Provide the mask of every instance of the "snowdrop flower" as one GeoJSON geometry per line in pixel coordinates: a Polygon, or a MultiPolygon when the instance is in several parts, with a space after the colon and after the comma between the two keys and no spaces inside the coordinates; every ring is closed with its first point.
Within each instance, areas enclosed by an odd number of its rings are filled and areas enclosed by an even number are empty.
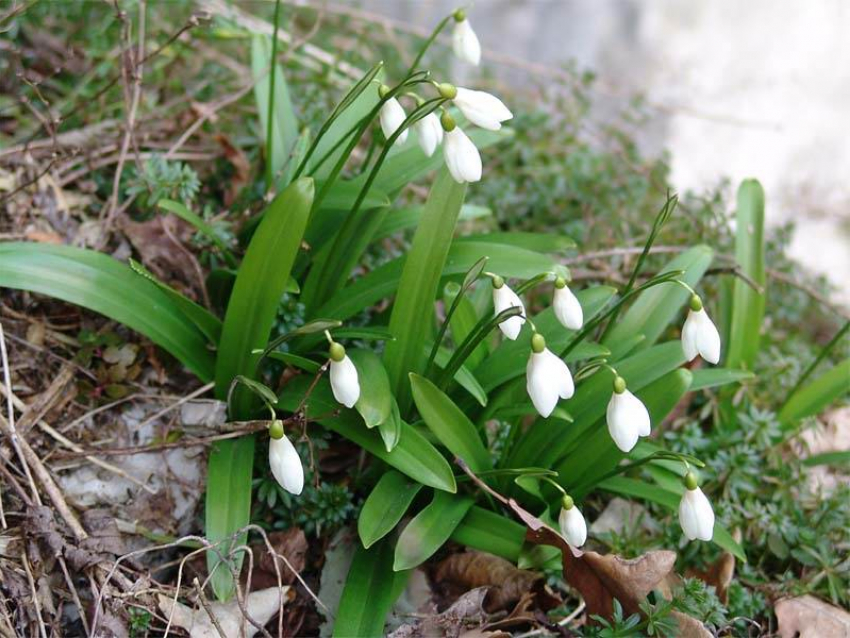
{"type": "Polygon", "coordinates": [[[719,333],[715,325],[704,310],[703,304],[699,296],[695,294],[690,299],[690,310],[683,327],[681,336],[683,349],[687,360],[691,362],[698,354],[706,361],[716,365],[720,359],[721,344],[719,333]]]}
{"type": "Polygon", "coordinates": [[[343,346],[336,342],[331,342],[329,350],[330,362],[330,381],[333,394],[336,400],[347,408],[354,407],[360,396],[360,387],[357,369],[347,355],[343,346]]]}
{"type": "MultiPolygon", "coordinates": [[[[381,128],[385,137],[388,139],[402,126],[406,118],[406,113],[401,105],[395,97],[391,97],[381,106],[379,117],[381,128]]],[[[408,134],[408,130],[406,129],[400,133],[395,143],[402,144],[406,141],[408,134]]],[[[379,95],[383,99],[390,90],[386,85],[382,85],[379,89],[379,95]]]]}
{"type": "Polygon", "coordinates": [[[551,415],[559,399],[568,399],[572,397],[575,390],[572,376],[565,362],[546,348],[546,342],[542,335],[535,333],[531,339],[532,350],[527,366],[527,391],[535,408],[542,417],[547,418],[551,415]]]}
{"type": "Polygon", "coordinates": [[[568,495],[564,495],[562,502],[562,508],[559,515],[559,526],[562,535],[572,547],[578,548],[585,544],[587,536],[587,528],[585,520],[579,509],[575,506],[572,498],[568,495]]]}
{"type": "Polygon", "coordinates": [[[269,465],[275,479],[285,490],[295,495],[299,495],[302,491],[304,482],[304,474],[301,460],[294,446],[284,434],[282,421],[274,420],[269,428],[270,439],[269,444],[269,465]]]}
{"type": "Polygon", "coordinates": [[[501,123],[512,118],[512,112],[496,97],[483,91],[473,90],[458,87],[453,102],[470,122],[482,128],[495,131],[501,129],[501,123]]]}
{"type": "Polygon", "coordinates": [[[633,449],[640,436],[648,436],[650,432],[650,418],[647,408],[636,396],[626,389],[626,382],[622,377],[616,376],[613,383],[614,390],[608,405],[606,417],[609,433],[617,446],[620,450],[627,453],[633,449]]]}
{"type": "Polygon", "coordinates": [[[456,124],[454,119],[445,111],[441,117],[441,125],[445,133],[443,144],[443,153],[446,164],[454,180],[459,183],[476,182],[481,179],[482,171],[482,164],[479,152],[474,144],[456,124]]]}
{"type": "Polygon", "coordinates": [[[689,540],[698,539],[708,541],[712,540],[715,517],[710,502],[698,486],[696,477],[692,472],[688,472],[684,479],[686,489],[679,506],[679,521],[685,535],[689,540]]]}
{"type": "Polygon", "coordinates": [[[504,279],[498,276],[494,276],[492,280],[493,290],[493,302],[496,315],[512,307],[517,307],[521,309],[521,314],[509,318],[499,324],[499,328],[506,337],[512,340],[516,340],[525,322],[525,309],[522,301],[517,294],[513,291],[505,284],[504,279]]]}
{"type": "Polygon", "coordinates": [[[555,288],[553,298],[553,309],[557,319],[563,326],[569,329],[576,330],[580,329],[583,324],[583,313],[582,308],[578,300],[568,287],[564,278],[559,276],[555,280],[555,288]]]}
{"type": "Polygon", "coordinates": [[[481,56],[481,47],[478,39],[469,22],[466,18],[465,10],[459,9],[454,13],[455,24],[452,36],[453,50],[455,54],[458,58],[475,66],[479,65],[481,56]]]}
{"type": "Polygon", "coordinates": [[[414,127],[417,133],[419,144],[423,152],[427,157],[431,157],[443,138],[443,129],[439,119],[434,113],[430,113],[415,123],[414,127]]]}

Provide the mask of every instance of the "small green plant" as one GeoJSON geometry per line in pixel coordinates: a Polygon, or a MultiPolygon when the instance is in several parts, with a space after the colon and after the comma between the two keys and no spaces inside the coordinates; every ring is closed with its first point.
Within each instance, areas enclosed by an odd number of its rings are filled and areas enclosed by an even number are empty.
{"type": "Polygon", "coordinates": [[[143,163],[143,169],[140,174],[132,165],[128,170],[126,192],[128,197],[136,197],[138,205],[141,210],[148,210],[157,202],[163,199],[175,199],[187,205],[194,201],[200,187],[200,181],[196,172],[189,166],[180,162],[167,160],[162,156],[157,154],[152,156],[143,163]]]}

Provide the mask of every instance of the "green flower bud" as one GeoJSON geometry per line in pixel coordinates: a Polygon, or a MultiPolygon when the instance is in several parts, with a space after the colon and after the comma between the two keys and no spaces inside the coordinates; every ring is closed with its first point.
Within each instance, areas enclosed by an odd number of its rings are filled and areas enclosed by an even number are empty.
{"type": "Polygon", "coordinates": [[[617,375],[613,382],[613,386],[614,392],[618,394],[622,394],[626,389],[627,385],[625,380],[621,376],[617,375]]]}
{"type": "Polygon", "coordinates": [[[386,97],[390,92],[391,91],[390,87],[384,84],[381,84],[378,89],[379,97],[382,99],[386,98],[386,97]]]}
{"type": "Polygon", "coordinates": [[[447,111],[443,111],[440,118],[440,121],[444,131],[449,132],[456,128],[456,123],[453,117],[447,111]]]}
{"type": "Polygon", "coordinates": [[[497,289],[502,288],[505,284],[504,280],[501,276],[495,275],[492,278],[492,286],[497,289]]]}
{"type": "Polygon", "coordinates": [[[331,360],[335,362],[340,362],[345,358],[346,354],[345,348],[341,344],[337,342],[331,342],[329,349],[329,355],[331,360]]]}
{"type": "Polygon", "coordinates": [[[278,419],[274,419],[270,424],[268,429],[270,437],[277,440],[283,438],[284,434],[284,427],[282,421],[278,419]]]}
{"type": "Polygon", "coordinates": [[[544,337],[539,333],[535,332],[532,337],[531,342],[532,351],[539,354],[545,350],[546,346],[546,341],[544,337]]]}
{"type": "Polygon", "coordinates": [[[466,13],[464,9],[460,8],[459,8],[453,13],[453,17],[456,22],[461,22],[466,19],[466,13]]]}
{"type": "Polygon", "coordinates": [[[690,299],[690,309],[695,312],[698,312],[703,309],[703,304],[701,299],[699,295],[693,294],[690,299]]]}
{"type": "Polygon", "coordinates": [[[573,498],[569,495],[565,494],[562,499],[562,506],[564,510],[570,510],[574,506],[574,502],[573,498]]]}
{"type": "Polygon", "coordinates": [[[437,85],[437,87],[439,93],[442,98],[451,100],[457,96],[457,88],[453,84],[449,83],[441,83],[437,85]]]}
{"type": "Polygon", "coordinates": [[[554,282],[555,288],[559,289],[563,289],[566,285],[566,280],[561,276],[557,276],[554,282]]]}
{"type": "Polygon", "coordinates": [[[685,487],[689,490],[693,490],[697,489],[698,485],[698,481],[696,475],[692,472],[689,471],[684,478],[684,483],[685,487]]]}

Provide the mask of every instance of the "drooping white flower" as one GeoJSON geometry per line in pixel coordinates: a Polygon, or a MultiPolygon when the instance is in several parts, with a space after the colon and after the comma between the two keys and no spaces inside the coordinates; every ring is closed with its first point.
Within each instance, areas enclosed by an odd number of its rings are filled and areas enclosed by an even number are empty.
{"type": "Polygon", "coordinates": [[[512,340],[516,340],[525,322],[525,309],[522,301],[516,293],[506,285],[501,277],[493,279],[493,299],[495,314],[497,315],[510,308],[516,307],[521,309],[521,314],[509,318],[499,324],[499,328],[506,337],[512,340]]]}
{"type": "Polygon", "coordinates": [[[269,464],[273,475],[279,484],[287,491],[298,496],[302,492],[304,481],[304,474],[301,460],[295,448],[288,438],[281,433],[280,438],[271,437],[269,441],[269,464]]]}
{"type": "Polygon", "coordinates": [[[501,123],[513,117],[511,111],[496,97],[486,92],[457,87],[453,102],[470,122],[482,128],[495,131],[501,129],[501,123]]]}
{"type": "Polygon", "coordinates": [[[651,433],[650,418],[647,408],[636,396],[626,389],[625,380],[618,376],[614,379],[614,391],[607,407],[606,419],[609,433],[619,449],[624,452],[630,452],[636,444],[640,436],[647,436],[651,433]]]}
{"type": "Polygon", "coordinates": [[[455,23],[452,36],[453,51],[458,58],[475,66],[479,65],[481,56],[481,47],[477,36],[465,16],[464,12],[460,11],[455,13],[455,23]]]}
{"type": "Polygon", "coordinates": [[[574,505],[573,500],[570,496],[565,495],[563,499],[562,508],[559,515],[559,526],[562,535],[572,547],[579,548],[585,544],[587,536],[587,527],[585,519],[577,507],[574,505]]]}
{"type": "Polygon", "coordinates": [[[414,127],[417,133],[419,145],[426,156],[431,157],[443,138],[443,129],[438,117],[434,113],[430,113],[423,118],[415,123],[414,127]]]}
{"type": "Polygon", "coordinates": [[[478,149],[465,133],[459,127],[455,126],[450,130],[446,130],[443,146],[444,160],[454,180],[459,183],[468,183],[480,181],[482,174],[482,162],[478,149]]]}
{"type": "Polygon", "coordinates": [[[551,415],[559,399],[569,399],[574,395],[575,389],[571,373],[565,362],[545,347],[545,339],[539,333],[535,333],[532,338],[532,349],[527,366],[527,391],[535,408],[542,417],[547,418],[551,415]]]}
{"type": "Polygon", "coordinates": [[[553,309],[557,319],[563,326],[569,329],[576,330],[580,329],[583,324],[583,310],[577,298],[571,291],[562,277],[558,277],[555,281],[555,287],[553,297],[553,309]]]}
{"type": "Polygon", "coordinates": [[[720,336],[716,327],[703,308],[702,302],[698,296],[694,295],[691,300],[689,313],[683,326],[681,337],[683,350],[688,361],[693,360],[698,354],[706,361],[715,365],[720,361],[721,345],[720,336]]]}
{"type": "Polygon", "coordinates": [[[710,502],[699,487],[695,476],[689,472],[684,479],[686,488],[679,505],[679,521],[685,535],[689,540],[698,540],[708,541],[712,540],[715,517],[710,502]]]}
{"type": "MultiPolygon", "coordinates": [[[[402,126],[406,118],[406,113],[401,105],[395,97],[390,97],[381,107],[379,116],[381,128],[385,137],[388,139],[402,126]]],[[[395,143],[402,144],[406,141],[408,134],[408,130],[404,129],[399,135],[395,143]]]]}
{"type": "Polygon", "coordinates": [[[345,352],[344,348],[340,343],[332,342],[330,348],[330,381],[333,394],[336,400],[347,408],[354,407],[360,396],[360,387],[357,369],[345,352]]]}

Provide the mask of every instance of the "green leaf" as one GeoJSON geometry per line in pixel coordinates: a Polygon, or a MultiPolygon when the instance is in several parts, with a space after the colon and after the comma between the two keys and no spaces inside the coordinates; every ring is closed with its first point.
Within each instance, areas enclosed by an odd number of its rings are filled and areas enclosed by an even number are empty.
{"type": "Polygon", "coordinates": [[[348,573],[334,624],[333,637],[380,637],[384,635],[385,621],[394,601],[393,593],[395,578],[392,567],[393,551],[391,543],[387,539],[368,549],[358,547],[348,573]]]}
{"type": "MultiPolygon", "coordinates": [[[[394,235],[403,231],[418,226],[425,205],[418,205],[392,211],[383,219],[372,240],[374,242],[394,235]]],[[[492,215],[492,211],[488,207],[468,204],[463,204],[458,218],[459,222],[483,218],[492,215]]]]}
{"type": "MultiPolygon", "coordinates": [[[[454,380],[472,396],[482,406],[486,406],[488,401],[487,395],[483,388],[474,375],[466,366],[461,365],[454,376],[454,380]]],[[[452,353],[446,348],[442,347],[437,350],[435,358],[435,363],[439,369],[444,369],[449,362],[452,353]]],[[[426,350],[430,352],[430,348],[426,345],[426,350]]]]}
{"type": "MultiPolygon", "coordinates": [[[[644,334],[645,340],[638,346],[643,349],[648,348],[656,342],[673,319],[677,316],[688,300],[690,295],[683,287],[673,283],[666,283],[643,291],[610,332],[608,337],[603,343],[618,357],[623,343],[636,334],[644,334]]],[[[700,245],[681,254],[667,264],[658,274],[679,270],[685,271],[679,279],[692,287],[696,286],[713,260],[713,252],[709,247],[700,245]]]]}
{"type": "Polygon", "coordinates": [[[381,437],[384,442],[386,451],[391,453],[397,445],[401,436],[403,423],[401,419],[399,408],[395,397],[392,397],[391,404],[391,409],[389,417],[378,426],[381,437]]]}
{"type": "MultiPolygon", "coordinates": [[[[274,86],[274,106],[275,112],[272,116],[272,157],[265,160],[271,162],[273,174],[277,176],[287,163],[298,139],[298,125],[288,87],[279,64],[275,64],[273,71],[275,75],[274,86]]],[[[271,54],[271,42],[267,36],[256,35],[252,38],[251,49],[252,76],[255,82],[254,93],[260,119],[260,126],[264,141],[268,130],[269,114],[269,96],[271,80],[270,66],[271,54]]],[[[285,178],[282,182],[285,186],[289,180],[285,178]]],[[[290,166],[289,174],[295,167],[290,166]]]]}
{"type": "MultiPolygon", "coordinates": [[[[307,403],[307,417],[349,439],[367,451],[420,483],[449,492],[456,492],[456,482],[451,468],[443,455],[414,428],[399,419],[401,432],[397,445],[388,453],[380,433],[365,427],[361,417],[352,410],[341,410],[337,416],[331,416],[340,407],[333,398],[328,382],[323,378],[315,387],[307,403]]],[[[279,409],[292,412],[298,409],[312,379],[300,377],[289,383],[279,397],[279,409]]]]}
{"type": "Polygon", "coordinates": [[[175,302],[174,297],[152,282],[141,277],[128,266],[106,255],[90,250],[40,243],[9,242],[0,244],[0,286],[39,293],[63,300],[102,314],[142,334],[174,356],[206,383],[213,377],[214,358],[204,334],[186,315],[183,308],[175,302]]]}
{"type": "Polygon", "coordinates": [[[498,232],[466,236],[461,241],[487,242],[503,245],[510,245],[541,253],[562,253],[577,246],[575,241],[569,237],[555,233],[543,233],[510,231],[511,232],[498,232]]]}
{"type": "Polygon", "coordinates": [[[396,339],[387,344],[384,357],[391,384],[401,410],[405,411],[409,405],[410,395],[406,374],[411,372],[420,373],[424,371],[425,359],[424,347],[433,323],[434,303],[444,265],[446,261],[457,218],[464,198],[466,186],[454,181],[447,169],[442,169],[431,189],[426,207],[406,258],[391,316],[389,328],[396,339]]]}
{"type": "Polygon", "coordinates": [[[524,526],[509,518],[477,506],[473,506],[452,533],[450,537],[453,541],[468,547],[499,556],[515,563],[519,558],[526,534],[526,530],[524,526]]]}
{"type": "Polygon", "coordinates": [[[411,372],[410,380],[414,402],[425,423],[443,445],[451,452],[465,461],[474,472],[480,472],[493,468],[490,456],[473,424],[454,402],[427,379],[411,372]]]}
{"type": "MultiPolygon", "coordinates": [[[[681,484],[678,492],[670,491],[643,481],[620,476],[608,478],[598,485],[599,489],[624,496],[632,497],[659,504],[666,507],[673,512],[677,512],[684,488],[681,484]]],[[[712,542],[721,548],[731,553],[739,559],[746,562],[746,556],[742,547],[734,540],[729,532],[716,521],[712,542]]]]}
{"type": "Polygon", "coordinates": [[[360,413],[367,427],[372,428],[380,425],[390,417],[393,397],[390,388],[389,379],[380,358],[373,351],[358,349],[349,349],[348,355],[357,368],[361,391],[359,398],[354,408],[360,413]]]}
{"type": "Polygon", "coordinates": [[[850,451],[832,451],[813,455],[802,460],[802,464],[806,466],[828,465],[837,466],[850,465],[850,451]]]}
{"type": "Polygon", "coordinates": [[[807,417],[817,415],[834,401],[847,396],[850,391],[850,359],[846,359],[813,381],[797,390],[787,401],[780,411],[778,416],[786,428],[807,417]]]}
{"type": "Polygon", "coordinates": [[[421,488],[421,484],[409,480],[404,474],[391,470],[383,474],[365,501],[358,520],[358,533],[364,547],[368,548],[385,536],[396,526],[406,512],[421,488]]]}
{"type": "Polygon", "coordinates": [[[242,375],[238,375],[233,379],[233,384],[241,384],[245,386],[257,395],[273,406],[277,404],[277,397],[275,394],[269,387],[262,383],[251,379],[242,375]]]}
{"type": "Polygon", "coordinates": [[[222,326],[221,321],[206,309],[179,292],[159,280],[139,262],[129,258],[129,266],[133,271],[152,282],[167,294],[187,319],[197,327],[207,338],[213,346],[217,346],[220,337],[222,326]]]}
{"type": "MultiPolygon", "coordinates": [[[[454,344],[462,344],[471,333],[479,322],[480,318],[474,304],[469,298],[463,297],[459,301],[455,311],[449,323],[449,327],[454,344]]],[[[475,348],[467,359],[466,364],[470,369],[476,369],[489,354],[487,342],[482,342],[475,348]]],[[[447,304],[453,301],[451,294],[452,286],[457,287],[457,283],[449,281],[444,288],[444,299],[447,304]]],[[[441,364],[444,368],[447,358],[445,363],[441,364]]]]}
{"type": "Polygon", "coordinates": [[[752,288],[740,278],[736,278],[734,283],[730,327],[730,339],[725,363],[727,367],[752,369],[759,347],[761,328],[765,310],[765,287],[766,283],[765,266],[764,223],[765,197],[764,192],[758,181],[750,179],[743,181],[737,193],[736,242],[736,260],[742,273],[763,289],[761,293],[752,288]]]}
{"type": "Polygon", "coordinates": [[[219,249],[229,268],[237,269],[238,265],[236,260],[228,246],[216,232],[214,228],[198,215],[179,202],[167,199],[162,199],[158,201],[157,206],[176,215],[194,227],[216,245],[219,249]]]}
{"type": "Polygon", "coordinates": [[[701,368],[692,370],[693,376],[693,381],[690,388],[691,391],[695,391],[753,379],[755,375],[749,371],[724,368],[701,368]]]}
{"type": "Polygon", "coordinates": [[[418,566],[429,558],[442,547],[473,505],[473,499],[436,491],[431,503],[415,516],[402,532],[396,544],[393,567],[393,571],[404,571],[418,566]]]}
{"type": "Polygon", "coordinates": [[[289,365],[313,374],[317,373],[321,367],[321,365],[312,360],[302,356],[286,352],[271,352],[268,356],[273,359],[278,360],[289,365]]]}
{"type": "MultiPolygon", "coordinates": [[[[220,441],[214,444],[209,455],[206,494],[215,496],[207,499],[205,513],[205,534],[208,542],[218,544],[218,552],[226,558],[232,549],[247,543],[247,533],[238,534],[232,541],[228,539],[250,523],[251,483],[254,455],[254,435],[237,439],[220,441]]],[[[213,591],[220,600],[229,600],[235,592],[235,586],[229,566],[222,563],[217,552],[207,551],[207,565],[209,572],[213,574],[212,581],[213,591]]],[[[240,569],[244,552],[238,552],[234,560],[236,572],[240,569]]]]}

